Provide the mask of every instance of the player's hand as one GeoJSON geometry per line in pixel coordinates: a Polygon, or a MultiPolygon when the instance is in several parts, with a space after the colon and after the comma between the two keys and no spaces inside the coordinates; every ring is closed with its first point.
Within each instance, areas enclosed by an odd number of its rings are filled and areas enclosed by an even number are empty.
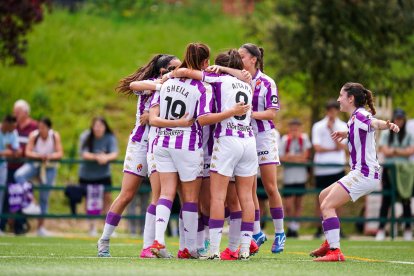
{"type": "Polygon", "coordinates": [[[252,80],[252,76],[251,76],[250,72],[247,72],[249,71],[243,69],[241,72],[243,79],[240,79],[243,81],[250,84],[252,80]]]}
{"type": "Polygon", "coordinates": [[[208,72],[213,72],[218,74],[222,72],[223,70],[222,66],[216,65],[213,65],[209,66],[204,70],[208,72]]]}
{"type": "Polygon", "coordinates": [[[347,139],[348,133],[345,131],[336,131],[332,133],[331,136],[334,141],[339,142],[343,141],[346,137],[347,139]]]}
{"type": "Polygon", "coordinates": [[[250,107],[251,106],[246,104],[243,102],[239,102],[235,104],[232,109],[233,116],[240,116],[244,115],[249,111],[250,107]]]}
{"type": "Polygon", "coordinates": [[[168,80],[169,79],[173,77],[173,72],[169,72],[169,73],[163,75],[161,79],[161,84],[168,80]]]}
{"type": "Polygon", "coordinates": [[[188,115],[190,114],[187,112],[179,119],[174,121],[177,123],[177,127],[189,127],[194,123],[194,119],[189,120],[188,115]]]}
{"type": "Polygon", "coordinates": [[[401,130],[400,129],[396,124],[392,123],[388,120],[387,119],[386,124],[387,128],[396,133],[397,133],[401,130]]]}
{"type": "Polygon", "coordinates": [[[149,113],[148,111],[144,111],[144,112],[140,117],[140,124],[141,126],[145,125],[149,123],[149,113]]]}

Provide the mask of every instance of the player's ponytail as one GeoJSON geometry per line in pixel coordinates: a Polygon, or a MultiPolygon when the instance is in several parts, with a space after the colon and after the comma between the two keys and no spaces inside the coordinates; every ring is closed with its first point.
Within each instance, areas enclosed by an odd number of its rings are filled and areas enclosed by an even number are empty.
{"type": "Polygon", "coordinates": [[[250,43],[245,43],[247,44],[244,44],[240,47],[246,49],[251,55],[257,58],[256,65],[255,63],[256,68],[260,69],[260,71],[264,72],[264,49],[261,47],[259,47],[254,44],[250,43]]]}
{"type": "Polygon", "coordinates": [[[140,68],[135,72],[120,80],[118,85],[115,90],[119,93],[123,93],[129,95],[133,93],[129,86],[131,82],[136,81],[146,80],[152,78],[158,78],[161,74],[161,69],[167,69],[168,65],[172,60],[176,59],[176,57],[172,55],[158,54],[153,57],[147,64],[140,68]]]}
{"type": "Polygon", "coordinates": [[[242,70],[243,68],[243,63],[240,55],[236,49],[231,49],[231,50],[218,54],[216,58],[215,59],[215,64],[220,66],[232,68],[242,70]]]}
{"type": "Polygon", "coordinates": [[[210,55],[210,50],[208,46],[202,43],[189,43],[186,48],[184,60],[180,66],[180,68],[185,68],[197,70],[202,70],[202,63],[207,59],[209,59],[210,55]]]}
{"type": "Polygon", "coordinates": [[[371,114],[374,115],[376,114],[376,110],[373,103],[373,93],[369,90],[365,88],[362,84],[349,82],[343,86],[344,91],[346,91],[348,95],[348,97],[350,96],[354,96],[354,103],[355,107],[359,108],[360,107],[364,107],[368,105],[371,114]]]}

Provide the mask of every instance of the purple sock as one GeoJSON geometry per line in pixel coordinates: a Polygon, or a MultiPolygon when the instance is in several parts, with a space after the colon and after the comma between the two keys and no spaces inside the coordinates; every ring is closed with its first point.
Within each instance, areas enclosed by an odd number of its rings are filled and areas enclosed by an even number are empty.
{"type": "Polygon", "coordinates": [[[113,226],[118,226],[119,222],[121,218],[121,216],[117,214],[112,212],[108,212],[108,214],[107,214],[105,222],[108,224],[112,225],[113,226]]]}

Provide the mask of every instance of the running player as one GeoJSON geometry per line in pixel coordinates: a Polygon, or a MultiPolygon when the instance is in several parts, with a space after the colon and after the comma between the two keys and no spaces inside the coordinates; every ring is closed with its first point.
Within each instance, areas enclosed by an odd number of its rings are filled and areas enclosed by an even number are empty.
{"type": "Polygon", "coordinates": [[[336,131],[332,133],[332,138],[340,143],[343,139],[348,138],[348,146],[350,153],[350,161],[351,171],[345,176],[338,181],[323,190],[319,196],[320,207],[323,218],[322,225],[326,240],[319,248],[311,252],[310,255],[317,258],[313,261],[321,261],[332,262],[345,261],[345,258],[340,249],[340,222],[335,210],[350,201],[354,202],[361,197],[368,194],[380,187],[380,166],[378,162],[376,154],[375,135],[374,131],[388,129],[395,132],[399,132],[399,128],[396,124],[373,118],[376,112],[373,102],[372,92],[359,83],[346,83],[342,88],[339,94],[338,101],[340,105],[340,110],[351,115],[348,124],[348,131],[336,131]],[[369,106],[370,112],[366,111],[365,106],[369,106]]]}
{"type": "MultiPolygon", "coordinates": [[[[148,138],[148,112],[143,111],[149,104],[150,95],[146,93],[136,93],[137,97],[137,109],[135,126],[129,138],[124,165],[124,173],[122,183],[121,192],[112,204],[106,218],[103,232],[101,237],[98,242],[98,257],[110,257],[109,246],[109,240],[116,227],[119,223],[122,213],[126,207],[133,198],[143,179],[147,173],[147,162],[146,157],[148,138]]],[[[133,82],[137,81],[158,78],[161,74],[163,69],[179,64],[179,60],[175,56],[169,55],[164,55],[160,54],[152,58],[148,64],[140,68],[134,73],[120,80],[118,87],[116,89],[117,92],[129,95],[134,94],[133,82]]],[[[152,212],[151,204],[148,208],[147,213],[152,212]]]]}
{"type": "MultiPolygon", "coordinates": [[[[258,161],[260,167],[261,179],[269,199],[270,212],[272,217],[275,230],[275,239],[271,249],[272,253],[279,253],[283,251],[286,239],[283,224],[283,217],[284,219],[282,200],[277,187],[277,167],[280,163],[279,160],[277,144],[277,135],[273,121],[280,106],[278,92],[276,85],[273,79],[263,73],[263,49],[251,43],[243,44],[239,49],[244,65],[244,69],[252,74],[253,101],[252,102],[252,124],[256,138],[258,161]]],[[[253,194],[255,202],[255,222],[253,239],[259,247],[267,238],[260,228],[260,215],[259,204],[256,192],[257,186],[256,182],[253,194]]]]}
{"type": "MultiPolygon", "coordinates": [[[[179,179],[181,183],[183,205],[182,213],[185,235],[185,242],[186,248],[192,258],[198,258],[197,249],[198,205],[198,198],[201,182],[203,166],[202,133],[200,125],[197,121],[186,127],[170,127],[171,123],[189,114],[187,122],[205,116],[208,111],[206,107],[207,97],[211,97],[211,88],[197,80],[172,78],[163,83],[160,93],[159,102],[152,102],[150,112],[150,124],[160,128],[155,143],[154,154],[157,171],[160,175],[161,187],[161,194],[156,207],[156,238],[150,250],[158,257],[163,258],[168,257],[165,248],[165,240],[164,235],[170,216],[172,203],[175,196],[179,179]],[[158,111],[155,106],[159,106],[159,118],[158,111]]],[[[180,67],[199,70],[205,69],[209,63],[209,49],[207,45],[199,43],[190,43],[187,47],[184,60],[180,67]]]]}

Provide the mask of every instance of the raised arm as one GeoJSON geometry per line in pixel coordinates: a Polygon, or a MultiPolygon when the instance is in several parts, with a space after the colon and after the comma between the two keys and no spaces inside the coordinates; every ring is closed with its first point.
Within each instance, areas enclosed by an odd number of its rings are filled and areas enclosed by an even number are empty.
{"type": "Polygon", "coordinates": [[[188,78],[194,79],[198,80],[202,80],[203,79],[203,75],[202,71],[189,69],[187,68],[180,68],[171,72],[169,76],[166,77],[188,78]]]}
{"type": "Polygon", "coordinates": [[[214,73],[219,73],[221,72],[229,74],[239,79],[240,80],[250,84],[252,79],[252,77],[250,73],[246,70],[241,70],[227,67],[216,65],[212,65],[207,68],[207,71],[216,72],[214,73]]]}
{"type": "Polygon", "coordinates": [[[161,80],[157,80],[151,80],[135,81],[130,83],[130,89],[134,90],[135,91],[151,91],[160,90],[161,86],[161,80]]]}
{"type": "Polygon", "coordinates": [[[241,116],[247,113],[250,108],[250,105],[245,105],[245,104],[241,102],[234,104],[233,108],[222,111],[224,112],[216,113],[209,113],[200,117],[197,119],[201,126],[215,124],[233,116],[241,116]]]}
{"type": "Polygon", "coordinates": [[[398,133],[400,129],[399,128],[396,124],[390,122],[389,120],[385,121],[378,119],[373,119],[370,124],[372,128],[373,128],[377,130],[382,130],[389,129],[394,132],[397,133],[398,133]]]}

